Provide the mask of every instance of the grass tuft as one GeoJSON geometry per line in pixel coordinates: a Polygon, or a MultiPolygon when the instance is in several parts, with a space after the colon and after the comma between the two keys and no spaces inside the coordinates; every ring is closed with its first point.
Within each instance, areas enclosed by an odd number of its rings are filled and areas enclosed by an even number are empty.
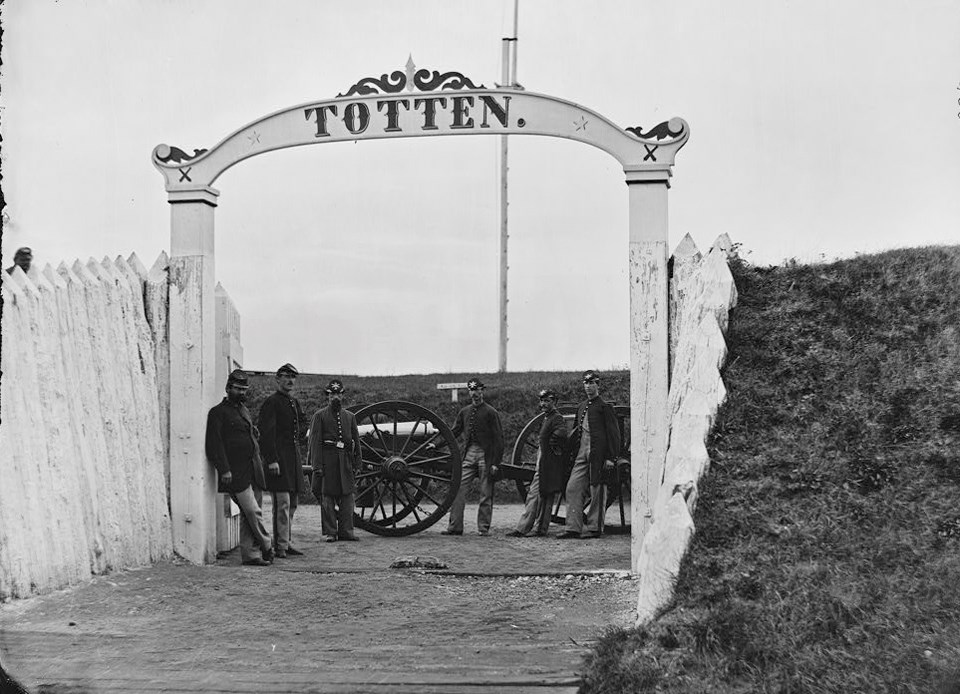
{"type": "Polygon", "coordinates": [[[583,694],[601,694],[607,692],[653,692],[662,678],[660,665],[648,654],[644,652],[642,648],[648,639],[647,633],[641,630],[611,629],[601,636],[593,653],[587,656],[586,666],[592,677],[585,681],[580,690],[583,694]]]}

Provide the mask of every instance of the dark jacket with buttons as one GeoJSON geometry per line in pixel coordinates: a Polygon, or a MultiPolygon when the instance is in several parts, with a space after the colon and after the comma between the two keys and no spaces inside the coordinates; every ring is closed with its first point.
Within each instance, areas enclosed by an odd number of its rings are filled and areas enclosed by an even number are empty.
{"type": "Polygon", "coordinates": [[[613,406],[598,396],[591,400],[580,404],[575,420],[576,424],[571,436],[569,451],[574,458],[578,453],[582,436],[584,418],[588,417],[590,441],[589,464],[589,484],[595,485],[600,483],[604,460],[616,460],[619,455],[621,439],[618,421],[613,406]]]}
{"type": "Polygon", "coordinates": [[[566,471],[568,432],[566,423],[562,414],[555,411],[544,417],[539,434],[539,454],[538,463],[539,485],[539,496],[544,497],[551,496],[555,493],[563,491],[565,482],[564,475],[566,471]]]}
{"type": "Polygon", "coordinates": [[[304,487],[300,456],[298,446],[305,442],[306,438],[307,423],[299,402],[296,398],[278,391],[266,398],[260,409],[257,424],[260,434],[259,442],[261,454],[265,468],[266,489],[275,492],[298,492],[304,487]],[[279,474],[271,473],[268,466],[275,462],[279,464],[279,474]]]}
{"type": "Polygon", "coordinates": [[[222,402],[212,408],[208,414],[205,439],[205,448],[207,457],[216,468],[220,476],[227,472],[231,472],[232,480],[229,485],[224,484],[222,479],[218,479],[218,491],[222,493],[234,493],[242,491],[251,485],[263,490],[265,483],[257,439],[257,432],[248,409],[241,403],[233,404],[225,397],[222,402]]]}
{"type": "Polygon", "coordinates": [[[342,407],[338,413],[329,405],[317,411],[311,422],[309,441],[309,460],[314,473],[313,487],[315,495],[318,491],[327,496],[340,496],[355,493],[356,489],[354,469],[361,464],[360,439],[356,419],[353,413],[342,407]]]}
{"type": "Polygon", "coordinates": [[[502,428],[499,413],[485,401],[476,406],[471,404],[461,409],[458,414],[452,430],[454,437],[465,433],[462,453],[465,457],[469,442],[477,443],[484,452],[484,460],[489,465],[500,465],[504,447],[504,442],[502,428]]]}

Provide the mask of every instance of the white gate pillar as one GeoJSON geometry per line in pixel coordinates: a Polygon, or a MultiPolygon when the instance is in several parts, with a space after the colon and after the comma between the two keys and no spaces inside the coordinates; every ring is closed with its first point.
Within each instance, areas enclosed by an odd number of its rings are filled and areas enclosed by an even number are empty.
{"type": "Polygon", "coordinates": [[[169,278],[170,413],[170,503],[174,550],[185,559],[198,564],[216,561],[216,474],[206,457],[204,447],[207,412],[220,398],[216,381],[215,277],[214,254],[214,215],[218,192],[208,186],[198,188],[169,191],[168,200],[171,206],[171,244],[169,278]]]}
{"type": "Polygon", "coordinates": [[[631,569],[636,573],[643,540],[651,524],[651,512],[662,477],[667,450],[669,329],[668,322],[668,222],[667,205],[670,170],[626,171],[629,200],[629,249],[631,376],[630,384],[631,490],[631,569]]]}

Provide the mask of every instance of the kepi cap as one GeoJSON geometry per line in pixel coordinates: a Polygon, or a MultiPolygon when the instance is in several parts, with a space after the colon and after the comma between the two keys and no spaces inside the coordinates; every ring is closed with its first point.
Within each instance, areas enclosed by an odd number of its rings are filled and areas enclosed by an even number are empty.
{"type": "Polygon", "coordinates": [[[342,382],[338,379],[332,379],[326,387],[325,389],[325,393],[330,394],[341,394],[345,391],[342,382]]]}
{"type": "Polygon", "coordinates": [[[282,375],[287,375],[295,377],[299,376],[299,372],[294,366],[289,363],[286,363],[277,370],[276,374],[278,377],[282,375]]]}
{"type": "Polygon", "coordinates": [[[599,373],[593,370],[588,370],[583,373],[583,378],[582,376],[583,383],[600,383],[600,377],[599,373]]]}
{"type": "Polygon", "coordinates": [[[235,387],[245,389],[249,388],[249,382],[247,374],[243,370],[237,369],[229,374],[227,381],[227,387],[235,387]]]}
{"type": "Polygon", "coordinates": [[[27,257],[32,258],[32,252],[31,248],[27,247],[21,247],[16,250],[14,258],[27,257]]]}
{"type": "Polygon", "coordinates": [[[548,399],[552,399],[556,400],[558,398],[558,394],[553,390],[548,388],[544,388],[539,391],[538,396],[539,400],[548,399]]]}
{"type": "Polygon", "coordinates": [[[467,389],[472,391],[475,390],[484,390],[485,386],[482,381],[478,378],[475,377],[468,380],[467,385],[467,389]]]}

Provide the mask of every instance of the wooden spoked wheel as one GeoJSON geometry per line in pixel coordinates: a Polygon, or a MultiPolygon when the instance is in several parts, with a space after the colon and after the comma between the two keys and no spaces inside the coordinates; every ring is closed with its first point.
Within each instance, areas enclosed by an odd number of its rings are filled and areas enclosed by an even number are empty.
{"type": "Polygon", "coordinates": [[[459,489],[461,473],[460,449],[450,429],[437,414],[419,405],[401,401],[386,401],[364,406],[355,412],[361,441],[361,466],[356,476],[355,525],[369,532],[389,536],[410,535],[430,527],[447,513],[459,489]]]}

